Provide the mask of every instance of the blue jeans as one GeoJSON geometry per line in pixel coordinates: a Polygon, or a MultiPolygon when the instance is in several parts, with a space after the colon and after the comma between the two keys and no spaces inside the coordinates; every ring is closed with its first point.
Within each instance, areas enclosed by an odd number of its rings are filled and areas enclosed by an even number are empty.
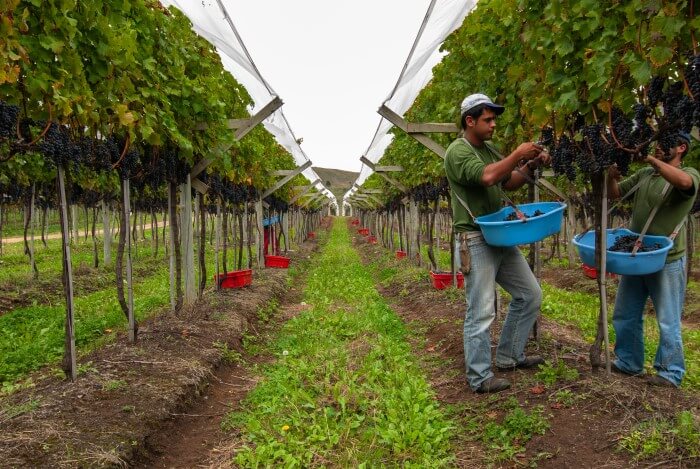
{"type": "Polygon", "coordinates": [[[685,373],[685,369],[681,329],[681,313],[685,298],[686,280],[686,256],[666,264],[661,271],[643,276],[622,276],[619,284],[613,317],[613,324],[616,335],[615,352],[616,358],[615,365],[623,371],[634,374],[642,373],[644,362],[644,339],[643,334],[644,310],[647,298],[651,297],[655,310],[660,334],[660,338],[654,362],[654,366],[659,376],[679,386],[685,373]]]}
{"type": "Polygon", "coordinates": [[[465,279],[467,307],[464,325],[464,348],[467,379],[471,388],[475,390],[486,380],[494,375],[491,368],[490,326],[495,318],[495,294],[496,282],[504,288],[512,297],[496,351],[496,365],[502,367],[514,366],[525,359],[524,351],[528,338],[539,312],[542,299],[542,291],[535,277],[521,252],[515,247],[493,247],[486,244],[482,237],[468,240],[471,257],[471,270],[465,279]]]}

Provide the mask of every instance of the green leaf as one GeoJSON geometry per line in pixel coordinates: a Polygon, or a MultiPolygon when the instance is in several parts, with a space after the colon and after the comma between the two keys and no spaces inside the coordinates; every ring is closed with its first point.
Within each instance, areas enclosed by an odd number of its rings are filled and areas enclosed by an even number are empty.
{"type": "Polygon", "coordinates": [[[652,73],[651,67],[649,63],[645,61],[641,62],[638,62],[630,66],[630,73],[635,80],[640,85],[648,83],[651,77],[652,73]]]}
{"type": "Polygon", "coordinates": [[[663,65],[667,63],[672,59],[673,55],[673,51],[670,47],[662,46],[656,46],[651,49],[649,55],[650,59],[654,65],[654,66],[658,67],[663,65]]]}

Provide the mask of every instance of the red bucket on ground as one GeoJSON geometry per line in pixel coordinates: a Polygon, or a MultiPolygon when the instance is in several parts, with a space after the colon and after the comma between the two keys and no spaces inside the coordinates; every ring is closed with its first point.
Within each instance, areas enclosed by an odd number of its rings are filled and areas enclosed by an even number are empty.
{"type": "Polygon", "coordinates": [[[405,251],[397,250],[395,254],[397,259],[402,259],[406,257],[407,255],[407,253],[405,251]]]}
{"type": "Polygon", "coordinates": [[[214,282],[220,282],[220,287],[232,289],[235,288],[240,288],[252,285],[252,277],[253,269],[246,269],[244,270],[234,271],[214,276],[214,282]]]}
{"type": "MultiPolygon", "coordinates": [[[[435,289],[442,290],[452,285],[452,272],[436,273],[431,270],[430,275],[435,289]]],[[[461,289],[464,287],[464,277],[461,272],[457,272],[457,287],[461,289]]]]}
{"type": "Polygon", "coordinates": [[[282,256],[266,255],[265,258],[265,266],[272,268],[289,268],[290,258],[282,256]]]}
{"type": "Polygon", "coordinates": [[[359,228],[358,231],[359,234],[363,236],[369,236],[370,231],[369,228],[359,228]]]}
{"type": "MultiPolygon", "coordinates": [[[[597,279],[598,275],[598,271],[595,267],[589,266],[585,264],[582,264],[582,268],[584,272],[585,273],[583,274],[592,279],[597,279]]],[[[609,278],[616,278],[616,274],[608,272],[607,271],[606,276],[609,278]]]]}

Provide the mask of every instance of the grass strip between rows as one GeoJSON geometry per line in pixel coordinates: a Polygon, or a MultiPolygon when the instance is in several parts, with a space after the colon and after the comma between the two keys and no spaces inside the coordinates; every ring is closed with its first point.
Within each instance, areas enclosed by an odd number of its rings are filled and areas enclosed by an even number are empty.
{"type": "MultiPolygon", "coordinates": [[[[9,386],[19,377],[46,364],[60,360],[63,354],[64,340],[65,301],[54,305],[39,305],[16,309],[9,313],[0,317],[0,381],[4,387],[9,386]]],[[[126,320],[117,300],[116,286],[73,299],[75,306],[75,323],[76,345],[81,348],[108,334],[110,329],[119,330],[126,327],[126,320]]],[[[154,275],[134,284],[134,307],[137,320],[141,320],[157,311],[161,307],[169,303],[169,277],[168,268],[165,264],[157,270],[154,275]]]]}
{"type": "Polygon", "coordinates": [[[235,462],[244,467],[278,464],[287,466],[334,465],[358,467],[392,465],[411,467],[432,467],[446,465],[451,461],[450,438],[455,426],[445,415],[411,353],[405,326],[375,289],[373,279],[350,244],[348,231],[341,220],[336,220],[329,240],[319,257],[312,262],[304,298],[311,308],[287,323],[268,348],[279,360],[265,369],[265,379],[248,396],[241,411],[228,414],[221,424],[226,429],[243,428],[244,445],[235,455],[235,462]]]}
{"type": "MultiPolygon", "coordinates": [[[[586,340],[592,343],[595,338],[597,320],[599,308],[599,299],[597,295],[581,292],[574,292],[558,288],[543,282],[543,294],[542,315],[562,324],[572,325],[579,329],[586,340]]],[[[683,327],[682,333],[684,348],[686,371],[682,387],[696,391],[700,390],[700,330],[683,327]]],[[[644,322],[645,350],[646,366],[649,372],[653,371],[652,366],[659,339],[658,327],[655,318],[647,315],[644,322]]],[[[609,304],[608,310],[610,343],[615,344],[615,332],[612,326],[613,304],[609,304]]]]}

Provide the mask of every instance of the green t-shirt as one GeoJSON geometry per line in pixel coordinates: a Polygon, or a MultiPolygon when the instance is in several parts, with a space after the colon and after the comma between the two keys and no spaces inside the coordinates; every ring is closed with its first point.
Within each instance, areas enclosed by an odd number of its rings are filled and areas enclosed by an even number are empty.
{"type": "MultiPolygon", "coordinates": [[[[642,184],[633,196],[630,230],[639,233],[643,228],[653,208],[659,204],[666,180],[655,172],[654,168],[646,167],[638,171],[619,183],[620,194],[624,195],[642,179],[642,184]]],[[[654,235],[669,236],[680,222],[686,218],[692,207],[698,191],[700,175],[695,168],[684,167],[680,168],[689,175],[693,182],[693,188],[687,191],[682,191],[671,186],[668,191],[649,228],[647,234],[654,235]]],[[[684,255],[686,248],[686,230],[681,228],[667,257],[667,263],[678,259],[684,255]]]]}
{"type": "Polygon", "coordinates": [[[457,195],[463,199],[476,217],[498,211],[502,208],[501,189],[498,185],[486,187],[481,184],[481,179],[486,165],[499,161],[498,152],[490,142],[485,142],[484,146],[478,148],[468,144],[461,138],[454,141],[447,149],[444,162],[445,172],[450,186],[454,228],[456,232],[475,231],[480,231],[480,227],[475,222],[460,202],[457,195]]]}

